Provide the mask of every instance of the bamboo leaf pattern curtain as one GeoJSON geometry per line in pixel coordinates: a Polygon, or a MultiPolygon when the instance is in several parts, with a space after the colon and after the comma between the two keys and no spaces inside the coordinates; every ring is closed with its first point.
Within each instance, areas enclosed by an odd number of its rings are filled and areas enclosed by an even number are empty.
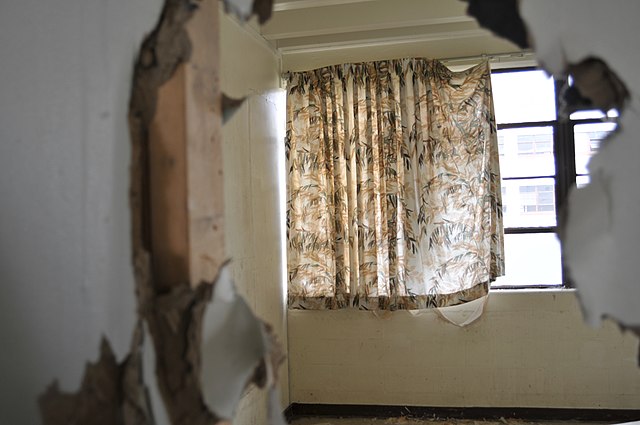
{"type": "Polygon", "coordinates": [[[490,282],[502,274],[504,269],[501,194],[496,128],[491,93],[490,70],[486,62],[462,72],[453,72],[436,60],[404,59],[326,67],[312,71],[290,74],[288,86],[286,148],[287,172],[288,303],[290,308],[315,309],[354,307],[371,310],[417,309],[455,305],[476,299],[488,293],[490,282]]]}

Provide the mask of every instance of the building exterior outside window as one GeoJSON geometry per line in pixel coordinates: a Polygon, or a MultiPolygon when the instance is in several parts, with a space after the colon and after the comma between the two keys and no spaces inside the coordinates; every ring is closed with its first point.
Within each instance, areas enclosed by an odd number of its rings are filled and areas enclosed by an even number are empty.
{"type": "Polygon", "coordinates": [[[570,187],[588,185],[588,162],[608,134],[615,129],[615,123],[606,120],[617,116],[612,110],[608,117],[597,111],[575,112],[568,118],[559,117],[557,94],[561,85],[568,83],[555,81],[541,70],[529,69],[493,71],[492,81],[498,128],[505,234],[506,275],[495,282],[493,287],[532,287],[561,286],[567,283],[563,275],[560,243],[556,236],[559,208],[570,187]]]}

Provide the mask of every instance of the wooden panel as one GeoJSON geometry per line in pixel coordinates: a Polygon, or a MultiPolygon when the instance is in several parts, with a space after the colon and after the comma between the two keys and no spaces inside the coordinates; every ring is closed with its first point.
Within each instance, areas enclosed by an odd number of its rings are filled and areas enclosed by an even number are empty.
{"type": "Polygon", "coordinates": [[[224,244],[223,166],[221,126],[221,103],[219,73],[219,40],[218,5],[216,0],[208,0],[200,3],[200,10],[186,28],[194,46],[185,77],[186,97],[186,133],[188,169],[187,175],[190,252],[190,281],[193,286],[202,281],[213,281],[225,259],[224,244]]]}
{"type": "Polygon", "coordinates": [[[219,58],[218,33],[218,3],[214,0],[199,2],[200,9],[186,25],[192,48],[191,56],[159,90],[156,113],[150,129],[149,157],[152,263],[155,281],[160,289],[188,283],[193,287],[203,281],[213,281],[225,259],[223,243],[223,211],[221,117],[218,62],[219,58]]]}
{"type": "Polygon", "coordinates": [[[189,277],[189,251],[187,207],[187,161],[185,149],[185,95],[184,91],[185,67],[181,65],[170,80],[159,89],[156,113],[149,130],[149,174],[151,222],[151,243],[153,272],[158,285],[163,288],[187,282],[189,277]]]}

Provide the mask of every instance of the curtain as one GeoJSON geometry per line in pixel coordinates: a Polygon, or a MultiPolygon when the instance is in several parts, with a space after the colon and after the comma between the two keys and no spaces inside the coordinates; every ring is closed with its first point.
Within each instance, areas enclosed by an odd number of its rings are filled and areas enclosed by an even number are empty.
{"type": "Polygon", "coordinates": [[[287,94],[287,125],[286,136],[287,186],[288,308],[311,309],[333,309],[351,307],[369,310],[417,309],[457,305],[486,295],[492,280],[504,273],[501,193],[496,130],[491,91],[490,70],[486,62],[462,72],[453,72],[436,60],[404,59],[333,66],[289,75],[287,94]]]}

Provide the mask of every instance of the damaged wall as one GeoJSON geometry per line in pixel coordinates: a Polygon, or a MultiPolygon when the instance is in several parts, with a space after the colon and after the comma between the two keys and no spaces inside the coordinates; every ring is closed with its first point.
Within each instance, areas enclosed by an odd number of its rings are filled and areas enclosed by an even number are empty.
{"type": "Polygon", "coordinates": [[[0,424],[40,423],[35,399],[54,378],[59,378],[61,389],[72,390],[78,388],[85,363],[98,357],[101,335],[107,335],[119,359],[128,350],[135,316],[128,199],[129,181],[129,135],[126,121],[133,62],[143,36],[155,25],[162,2],[158,0],[97,0],[48,3],[30,0],[2,4],[0,16],[2,98],[0,102],[0,271],[0,336],[2,343],[0,356],[0,424]]]}
{"type": "MultiPolygon", "coordinates": [[[[0,32],[5,40],[0,74],[3,82],[0,125],[0,193],[4,198],[0,216],[0,268],[3,281],[0,297],[0,326],[3,345],[0,355],[2,382],[0,389],[0,424],[39,423],[36,398],[57,377],[62,390],[76,391],[86,362],[96,360],[103,334],[115,349],[116,358],[121,359],[130,345],[136,309],[131,261],[130,217],[128,204],[130,145],[126,118],[129,100],[133,63],[144,35],[155,26],[162,1],[144,0],[125,3],[118,0],[81,2],[71,0],[57,6],[28,1],[2,8],[0,32]]],[[[264,168],[254,167],[250,182],[260,196],[231,203],[230,216],[248,208],[270,208],[274,214],[255,214],[259,230],[250,244],[233,249],[234,237],[230,236],[230,255],[244,258],[254,277],[239,284],[246,291],[263,288],[249,299],[262,317],[274,323],[281,340],[286,342],[279,263],[279,251],[276,178],[267,162],[264,168]],[[260,259],[246,252],[255,248],[273,253],[260,259]],[[275,220],[274,235],[267,230],[275,220]]],[[[262,77],[251,79],[242,73],[244,89],[263,90],[278,86],[276,56],[268,49],[246,69],[258,70],[262,77]]],[[[254,124],[254,156],[275,155],[275,136],[265,125],[254,124]]],[[[248,49],[239,28],[228,44],[256,54],[263,47],[248,49]]],[[[254,117],[274,118],[265,113],[265,97],[255,105],[254,117]]],[[[247,227],[232,225],[227,231],[244,236],[247,227]]],[[[265,403],[254,403],[256,416],[265,410],[265,403]]],[[[285,403],[288,399],[286,377],[283,383],[285,403]]],[[[225,72],[233,76],[233,66],[225,72]]]]}
{"type": "MultiPolygon", "coordinates": [[[[283,95],[275,91],[279,86],[278,56],[250,26],[241,26],[232,18],[221,15],[221,82],[223,91],[231,97],[249,96],[243,105],[223,128],[223,145],[225,185],[224,189],[226,250],[232,260],[231,269],[238,289],[258,316],[272,324],[281,343],[286,351],[286,321],[282,281],[280,235],[282,224],[280,220],[279,175],[283,170],[282,134],[284,122],[278,128],[278,98],[283,95]]],[[[266,391],[251,387],[241,402],[234,424],[267,424],[263,399],[266,395],[266,391]]],[[[288,406],[288,368],[286,361],[280,370],[280,384],[283,406],[288,406]]]]}
{"type": "Polygon", "coordinates": [[[591,99],[594,105],[604,109],[614,106],[622,112],[618,122],[619,130],[607,138],[588,166],[592,183],[581,190],[572,190],[567,201],[566,221],[561,233],[567,266],[580,295],[586,320],[594,326],[605,316],[613,318],[623,325],[632,328],[640,336],[640,314],[636,303],[640,296],[640,286],[637,282],[638,250],[640,231],[638,220],[640,213],[640,192],[637,185],[640,175],[637,160],[640,155],[638,136],[640,129],[640,89],[638,43],[639,36],[637,18],[640,13],[640,2],[625,0],[607,3],[592,0],[576,2],[526,1],[521,2],[521,12],[539,60],[548,72],[558,75],[571,72],[581,93],[591,99]],[[598,59],[607,71],[583,74],[576,72],[590,59],[598,59]]]}

